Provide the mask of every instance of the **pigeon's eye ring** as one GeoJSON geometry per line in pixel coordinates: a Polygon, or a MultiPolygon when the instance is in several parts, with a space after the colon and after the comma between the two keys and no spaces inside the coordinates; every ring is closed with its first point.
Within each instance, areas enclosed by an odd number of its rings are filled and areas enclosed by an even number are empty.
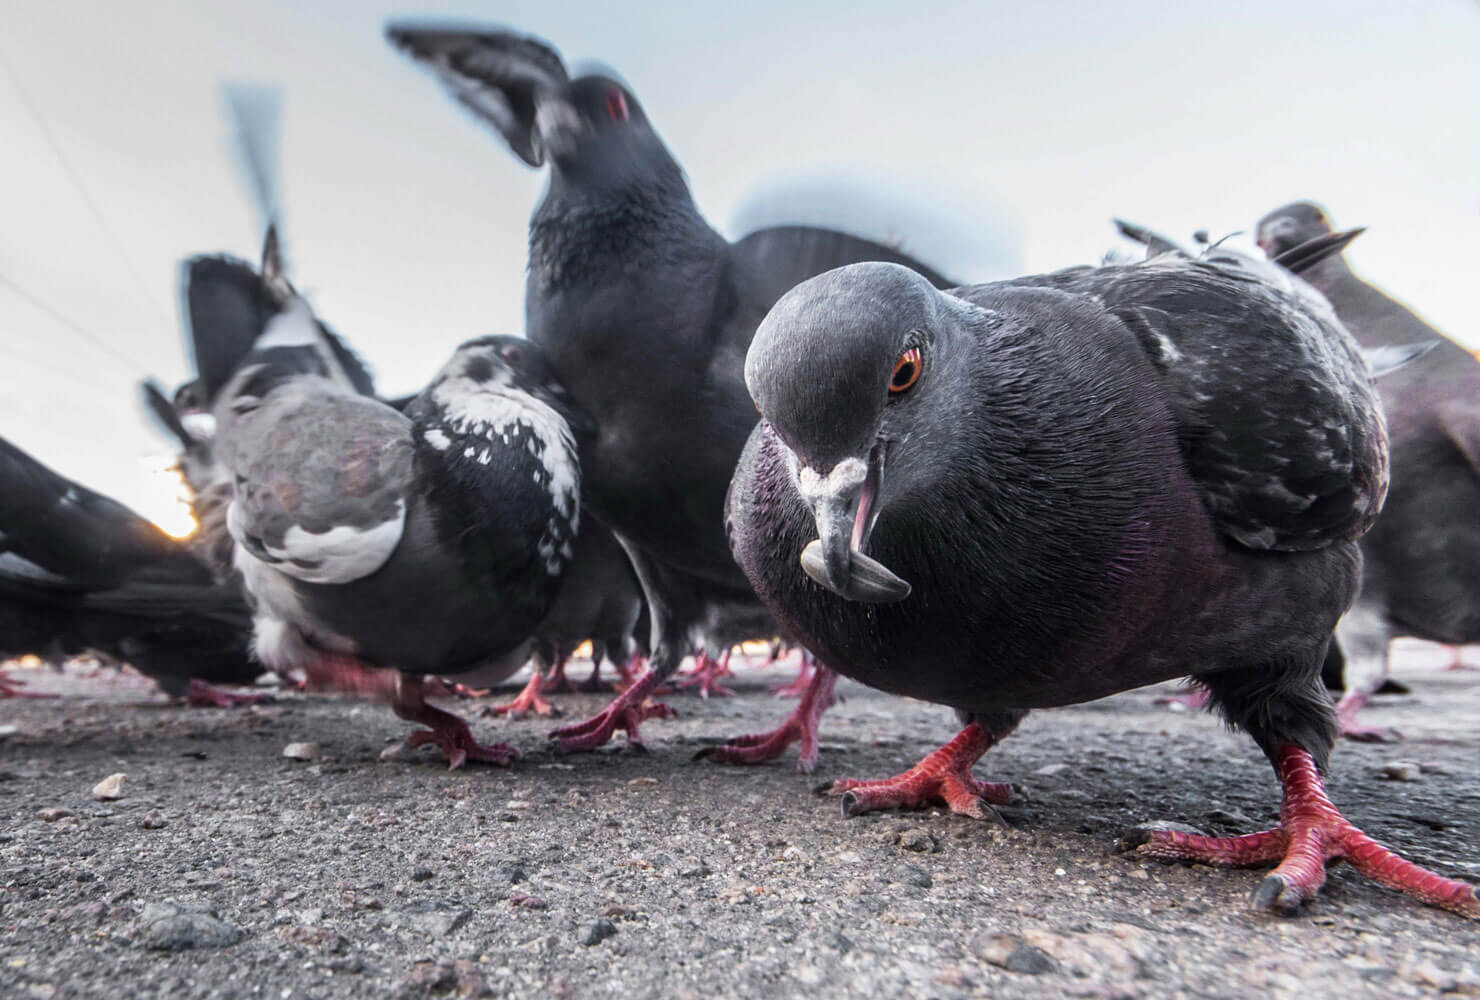
{"type": "Polygon", "coordinates": [[[511,366],[516,368],[522,366],[525,361],[525,350],[519,345],[509,344],[500,349],[500,355],[505,362],[511,366]]]}
{"type": "Polygon", "coordinates": [[[900,394],[911,388],[917,381],[923,369],[923,358],[919,346],[913,346],[905,350],[895,362],[889,383],[889,394],[894,395],[900,394]]]}
{"type": "Polygon", "coordinates": [[[605,108],[610,118],[615,121],[626,121],[629,117],[629,112],[625,96],[619,88],[611,88],[607,93],[605,99],[605,108]]]}

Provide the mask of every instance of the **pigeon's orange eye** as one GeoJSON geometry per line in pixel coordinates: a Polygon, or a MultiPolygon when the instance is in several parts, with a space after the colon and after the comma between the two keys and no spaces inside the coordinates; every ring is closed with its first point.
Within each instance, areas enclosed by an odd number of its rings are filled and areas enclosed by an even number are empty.
{"type": "Polygon", "coordinates": [[[920,376],[923,367],[921,350],[917,347],[910,347],[901,354],[895,363],[889,384],[889,393],[894,394],[903,393],[914,385],[920,376]]]}
{"type": "Polygon", "coordinates": [[[612,88],[607,92],[605,100],[606,110],[610,118],[615,121],[624,121],[628,119],[629,115],[628,109],[624,94],[620,89],[612,88]]]}

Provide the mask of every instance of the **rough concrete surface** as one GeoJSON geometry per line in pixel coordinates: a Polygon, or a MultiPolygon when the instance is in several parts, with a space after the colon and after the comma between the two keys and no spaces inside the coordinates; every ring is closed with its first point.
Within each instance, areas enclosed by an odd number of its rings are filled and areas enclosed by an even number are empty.
{"type": "MultiPolygon", "coordinates": [[[[543,747],[550,720],[474,720],[478,736],[515,741],[527,755],[511,768],[446,772],[429,748],[400,762],[379,759],[409,728],[382,705],[286,693],[264,707],[200,710],[167,706],[137,677],[34,670],[14,674],[63,698],[0,700],[0,996],[341,997],[355,996],[744,997],[1405,997],[1480,994],[1480,925],[1397,896],[1337,865],[1317,903],[1289,919],[1248,909],[1259,873],[1166,865],[1113,851],[1118,834],[1140,822],[1175,819],[1214,833],[1250,832],[1277,819],[1278,787],[1253,743],[1204,715],[1154,706],[1149,690],[1033,716],[977,769],[1021,789],[1005,828],[929,810],[843,818],[836,801],[812,793],[822,779],[883,776],[903,770],[955,732],[949,711],[840,684],[846,700],[825,718],[822,759],[814,776],[797,774],[794,757],[751,769],[690,762],[694,751],[723,737],[772,726],[793,703],[774,700],[767,686],[791,675],[788,668],[741,671],[733,700],[669,696],[681,717],[644,725],[650,754],[617,750],[561,758],[543,747]],[[123,772],[122,798],[94,798],[95,784],[123,772]]],[[[1369,721],[1398,728],[1403,743],[1339,746],[1328,786],[1350,819],[1407,857],[1450,875],[1480,881],[1480,674],[1442,670],[1446,655],[1410,646],[1400,676],[1413,693],[1376,699],[1369,721]]],[[[606,695],[562,695],[568,720],[599,708],[606,695]]],[[[449,706],[471,718],[477,701],[449,706]]]]}

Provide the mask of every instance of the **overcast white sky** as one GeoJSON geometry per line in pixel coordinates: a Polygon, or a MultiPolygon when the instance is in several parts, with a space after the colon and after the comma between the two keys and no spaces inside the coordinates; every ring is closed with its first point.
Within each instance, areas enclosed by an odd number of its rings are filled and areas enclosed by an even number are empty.
{"type": "Polygon", "coordinates": [[[1480,224],[1480,6],[1470,0],[1281,0],[1212,5],[1165,0],[1036,4],[985,2],[744,3],[418,2],[267,0],[240,3],[7,0],[0,12],[0,432],[56,467],[157,517],[169,502],[143,461],[169,449],[141,416],[135,384],[147,372],[172,385],[186,375],[174,290],[178,261],[188,253],[226,251],[255,258],[261,234],[232,162],[217,85],[226,79],[281,86],[286,237],[294,275],[318,308],[372,363],[385,391],[408,391],[424,381],[462,338],[521,327],[526,222],[542,182],[381,39],[386,18],[417,12],[501,22],[548,38],[571,62],[598,57],[624,75],[682,164],[709,219],[725,230],[749,195],[790,178],[847,177],[847,189],[887,189],[895,214],[885,221],[940,266],[975,280],[1098,260],[1115,214],[1174,233],[1247,229],[1264,210],[1300,196],[1323,200],[1339,224],[1371,227],[1350,253],[1357,266],[1457,338],[1480,347],[1475,268],[1480,224]]]}

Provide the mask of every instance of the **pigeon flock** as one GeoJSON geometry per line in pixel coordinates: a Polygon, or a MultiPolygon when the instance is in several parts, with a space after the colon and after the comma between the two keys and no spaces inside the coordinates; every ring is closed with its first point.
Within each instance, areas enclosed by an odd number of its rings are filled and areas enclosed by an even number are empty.
{"type": "MultiPolygon", "coordinates": [[[[262,696],[219,691],[272,672],[291,684],[379,699],[413,725],[405,745],[434,744],[452,768],[473,761],[518,767],[515,745],[478,743],[465,720],[426,699],[499,685],[530,665],[526,688],[485,714],[556,714],[569,660],[589,641],[592,691],[609,663],[621,678],[607,708],[549,733],[558,752],[588,751],[670,715],[664,684],[722,696],[732,649],[751,640],[802,650],[796,709],[775,727],[700,752],[715,763],[774,760],[795,742],[809,771],[838,678],[956,709],[961,731],[903,775],[833,783],[845,814],[937,804],[983,819],[1014,795],[1009,785],[979,780],[972,767],[1029,713],[1188,676],[1207,705],[1264,751],[1284,791],[1278,827],[1233,838],[1151,829],[1136,849],[1147,857],[1272,869],[1254,891],[1255,906],[1289,913],[1316,895],[1332,861],[1432,905],[1480,919],[1477,889],[1395,856],[1345,819],[1324,789],[1325,764],[1339,737],[1397,739],[1358,722],[1358,711],[1386,679],[1390,641],[1408,635],[1455,646],[1480,642],[1480,361],[1350,269],[1342,253],[1361,230],[1337,232],[1321,208],[1302,201],[1269,212],[1254,231],[1262,256],[1199,236],[1197,249],[1123,222],[1145,257],[966,286],[885,244],[812,225],[773,226],[729,242],[699,214],[683,171],[627,85],[606,74],[573,77],[550,44],[506,29],[395,22],[386,36],[532,168],[548,168],[548,183],[530,219],[524,336],[485,335],[463,342],[421,391],[400,400],[379,396],[367,366],[293,286],[272,224],[258,264],[212,254],[185,261],[180,293],[195,376],[172,393],[146,382],[145,406],[176,443],[198,530],[183,542],[0,439],[0,660],[30,654],[52,662],[81,654],[133,667],[188,703],[223,706],[262,696]]],[[[22,683],[0,677],[0,696],[28,695],[22,683]]]]}

